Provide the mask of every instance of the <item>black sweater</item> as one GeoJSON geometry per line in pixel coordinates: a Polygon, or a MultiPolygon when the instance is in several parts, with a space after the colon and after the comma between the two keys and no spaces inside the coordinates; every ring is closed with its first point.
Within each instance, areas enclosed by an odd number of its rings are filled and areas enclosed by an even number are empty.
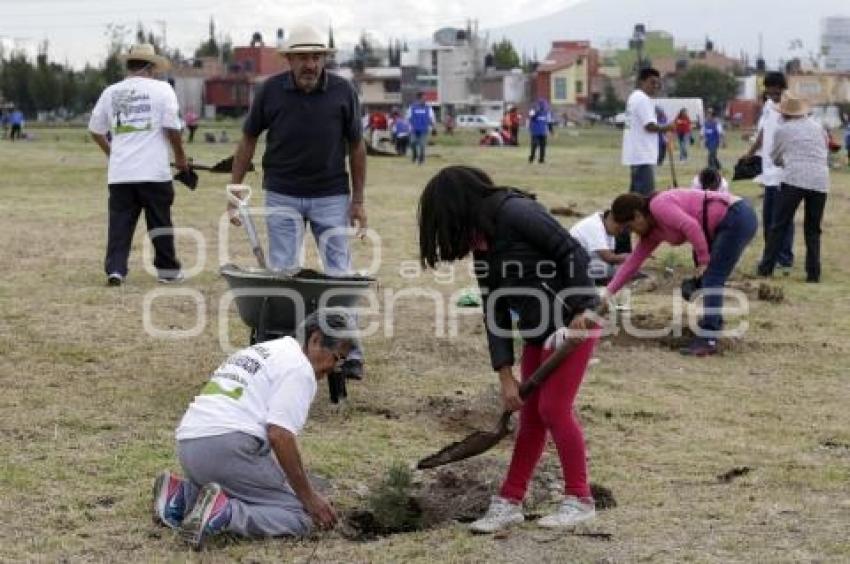
{"type": "Polygon", "coordinates": [[[569,235],[568,231],[536,201],[520,193],[500,191],[485,199],[480,211],[479,224],[488,242],[488,250],[474,252],[476,276],[482,291],[485,323],[492,366],[495,370],[514,363],[511,311],[517,313],[519,334],[526,342],[541,344],[557,328],[568,325],[574,316],[597,305],[598,299],[594,286],[587,274],[589,257],[579,243],[569,235]]]}

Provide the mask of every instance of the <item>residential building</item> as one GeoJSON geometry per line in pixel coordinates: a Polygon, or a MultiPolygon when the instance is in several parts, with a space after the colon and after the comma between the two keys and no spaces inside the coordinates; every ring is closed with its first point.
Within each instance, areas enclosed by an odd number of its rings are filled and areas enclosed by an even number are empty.
{"type": "Polygon", "coordinates": [[[835,72],[850,72],[850,17],[828,17],[821,22],[821,51],[823,55],[823,68],[828,71],[835,72]]]}
{"type": "Polygon", "coordinates": [[[360,73],[356,73],[353,78],[359,92],[361,105],[367,110],[389,111],[394,107],[400,107],[402,102],[402,71],[401,67],[367,67],[360,73]]]}
{"type": "Polygon", "coordinates": [[[850,73],[833,73],[826,72],[813,74],[791,75],[787,76],[789,90],[796,95],[805,99],[813,106],[822,106],[844,104],[850,103],[850,73]]]}
{"type": "MultiPolygon", "coordinates": [[[[436,99],[432,101],[443,111],[452,111],[456,113],[475,112],[482,103],[481,82],[485,69],[485,59],[488,47],[486,39],[478,34],[477,25],[470,22],[466,29],[444,28],[437,31],[434,35],[432,43],[420,48],[417,54],[415,65],[418,70],[416,82],[433,83],[436,78],[436,99]]],[[[410,102],[407,93],[403,90],[405,104],[410,102]]]]}
{"type": "Polygon", "coordinates": [[[589,41],[554,41],[549,53],[537,68],[535,79],[535,96],[545,98],[549,103],[556,113],[578,114],[572,117],[578,119],[598,99],[602,83],[599,79],[599,52],[591,47],[589,41]]]}
{"type": "Polygon", "coordinates": [[[215,112],[230,115],[239,115],[247,111],[250,106],[256,86],[260,84],[273,75],[285,71],[288,67],[285,57],[281,56],[275,47],[268,47],[261,44],[244,47],[235,47],[233,54],[233,61],[229,66],[226,73],[206,79],[204,87],[204,99],[206,104],[215,108],[215,112]]]}

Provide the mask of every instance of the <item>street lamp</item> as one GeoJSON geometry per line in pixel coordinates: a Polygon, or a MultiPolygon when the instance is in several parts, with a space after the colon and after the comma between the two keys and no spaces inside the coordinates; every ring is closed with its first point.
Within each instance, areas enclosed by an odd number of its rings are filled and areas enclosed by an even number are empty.
{"type": "Polygon", "coordinates": [[[646,29],[644,24],[635,24],[632,36],[629,42],[629,49],[635,49],[637,54],[636,69],[638,71],[643,68],[643,48],[645,43],[646,33],[646,29]]]}

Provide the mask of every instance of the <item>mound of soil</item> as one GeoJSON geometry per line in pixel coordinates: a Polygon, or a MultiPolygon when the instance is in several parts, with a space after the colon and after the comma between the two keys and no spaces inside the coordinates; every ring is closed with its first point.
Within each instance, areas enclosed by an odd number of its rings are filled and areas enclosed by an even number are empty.
{"type": "MultiPolygon", "coordinates": [[[[482,516],[489,505],[491,498],[497,491],[505,471],[505,463],[489,457],[479,457],[421,474],[407,500],[408,510],[416,510],[421,516],[421,529],[428,529],[452,522],[468,523],[482,516]]],[[[551,510],[562,497],[564,487],[556,456],[546,456],[536,471],[525,505],[527,519],[534,519],[544,512],[551,510]]],[[[345,516],[342,530],[343,536],[351,540],[365,541],[388,535],[410,532],[410,528],[398,528],[382,525],[368,509],[356,509],[345,516]]],[[[615,507],[617,503],[610,489],[599,484],[590,484],[599,511],[615,507]]]]}

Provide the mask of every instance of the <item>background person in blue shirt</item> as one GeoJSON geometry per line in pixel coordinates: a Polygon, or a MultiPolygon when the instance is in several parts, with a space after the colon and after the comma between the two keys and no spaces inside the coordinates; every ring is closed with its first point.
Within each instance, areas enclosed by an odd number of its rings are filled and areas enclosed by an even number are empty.
{"type": "Polygon", "coordinates": [[[23,114],[19,109],[15,108],[11,113],[9,120],[11,126],[10,135],[10,140],[13,141],[16,139],[22,139],[23,135],[22,130],[24,122],[24,118],[23,114]]]}
{"type": "Polygon", "coordinates": [[[397,110],[393,110],[391,131],[397,154],[400,156],[404,156],[406,154],[408,145],[410,140],[410,134],[411,128],[409,123],[405,118],[401,116],[397,110]]]}
{"type": "Polygon", "coordinates": [[[706,148],[708,151],[708,158],[707,167],[719,170],[723,168],[718,158],[717,153],[721,143],[724,143],[724,132],[722,124],[717,118],[713,108],[708,108],[706,120],[702,130],[706,148]]]}
{"type": "Polygon", "coordinates": [[[542,164],[545,160],[545,153],[547,137],[551,127],[551,113],[545,100],[541,97],[529,113],[529,126],[531,138],[531,151],[528,160],[529,163],[533,163],[538,146],[539,148],[539,158],[538,163],[542,164]]]}
{"type": "Polygon", "coordinates": [[[425,103],[423,92],[417,92],[416,97],[416,101],[409,108],[406,116],[411,128],[410,143],[412,154],[412,162],[416,162],[421,165],[424,161],[425,155],[425,147],[427,143],[428,134],[435,123],[435,116],[432,108],[425,103]]]}

